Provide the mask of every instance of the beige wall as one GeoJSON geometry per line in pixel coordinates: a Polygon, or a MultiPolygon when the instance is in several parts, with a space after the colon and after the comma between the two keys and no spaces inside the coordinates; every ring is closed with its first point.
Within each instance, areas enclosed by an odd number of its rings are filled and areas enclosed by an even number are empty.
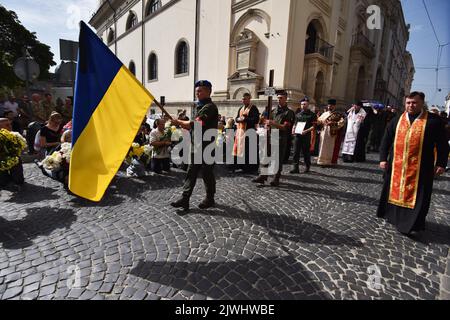
{"type": "Polygon", "coordinates": [[[159,99],[160,96],[165,96],[167,102],[182,101],[188,101],[193,99],[193,91],[192,84],[194,80],[195,40],[195,7],[195,0],[184,0],[173,5],[170,9],[148,21],[145,25],[145,43],[146,81],[145,86],[159,99]],[[187,75],[181,76],[175,75],[175,57],[176,47],[181,40],[187,41],[189,48],[189,71],[187,75]],[[156,52],[158,59],[158,81],[148,82],[148,58],[151,52],[156,52]]]}
{"type": "MultiPolygon", "coordinates": [[[[198,48],[198,79],[209,79],[213,84],[214,97],[226,109],[234,110],[238,105],[238,101],[230,102],[233,97],[229,77],[235,74],[237,62],[236,41],[240,33],[245,29],[252,31],[259,41],[257,46],[255,74],[264,76],[259,90],[268,85],[269,71],[275,69],[275,87],[287,89],[294,104],[306,93],[314,98],[318,72],[322,72],[324,80],[321,98],[322,103],[331,98],[336,98],[342,106],[354,102],[359,83],[365,98],[373,98],[378,80],[386,81],[386,87],[382,95],[391,99],[397,98],[401,87],[407,93],[414,74],[414,67],[411,57],[405,52],[409,34],[403,19],[403,14],[399,0],[376,0],[372,3],[364,0],[274,0],[200,0],[200,12],[198,48]],[[365,10],[369,4],[378,4],[382,7],[382,20],[383,30],[363,30],[364,34],[373,43],[375,50],[370,54],[353,46],[353,37],[358,28],[357,10],[365,10]],[[323,40],[334,46],[333,54],[328,60],[318,55],[304,55],[307,25],[314,19],[318,20],[323,40]],[[358,79],[358,71],[362,65],[365,70],[364,80],[358,79]],[[380,68],[382,77],[377,80],[377,72],[380,68]]],[[[137,79],[142,80],[142,67],[145,71],[144,84],[156,97],[164,95],[170,105],[185,107],[193,100],[193,84],[195,80],[195,38],[196,0],[163,0],[161,12],[144,21],[145,35],[144,61],[142,65],[142,26],[122,37],[130,8],[137,14],[139,23],[143,20],[142,1],[133,0],[129,1],[112,0],[122,6],[117,24],[118,56],[127,67],[131,59],[135,62],[137,79]],[[189,74],[182,77],[175,76],[175,47],[182,38],[189,43],[189,74]],[[158,59],[158,81],[148,81],[148,58],[151,52],[156,52],[158,59]]],[[[91,21],[103,39],[107,39],[108,29],[112,26],[111,13],[105,12],[96,15],[91,21]]],[[[267,97],[259,96],[261,107],[267,97]]],[[[116,46],[110,44],[111,51],[116,46]]]]}
{"type": "Polygon", "coordinates": [[[215,92],[226,91],[228,87],[229,53],[230,48],[229,44],[231,11],[230,10],[232,0],[210,0],[201,2],[201,8],[202,16],[200,22],[199,60],[198,71],[198,79],[209,79],[213,84],[215,92]]]}

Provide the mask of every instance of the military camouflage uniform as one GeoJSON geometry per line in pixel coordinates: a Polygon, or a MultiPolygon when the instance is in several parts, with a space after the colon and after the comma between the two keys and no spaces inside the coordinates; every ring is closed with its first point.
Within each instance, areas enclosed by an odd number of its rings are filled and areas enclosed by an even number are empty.
{"type": "MultiPolygon", "coordinates": [[[[192,137],[191,163],[188,168],[187,174],[183,188],[183,198],[190,198],[194,189],[199,172],[202,171],[202,174],[206,190],[207,198],[213,200],[216,192],[216,182],[214,172],[214,165],[205,164],[202,155],[202,164],[194,164],[194,140],[192,137]]],[[[194,112],[194,118],[202,124],[202,133],[204,133],[210,129],[218,129],[218,108],[209,98],[207,100],[199,103],[194,112]]],[[[209,144],[209,142],[203,142],[201,150],[203,151],[209,144]]]]}

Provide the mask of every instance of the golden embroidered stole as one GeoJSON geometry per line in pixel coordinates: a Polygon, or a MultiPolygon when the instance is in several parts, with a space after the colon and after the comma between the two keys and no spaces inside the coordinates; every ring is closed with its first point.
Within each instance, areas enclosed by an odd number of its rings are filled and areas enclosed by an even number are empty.
{"type": "Polygon", "coordinates": [[[394,155],[392,169],[389,197],[389,203],[402,207],[411,209],[415,208],[418,189],[419,176],[421,167],[421,161],[424,138],[426,124],[428,119],[428,111],[423,111],[417,119],[411,124],[407,113],[405,112],[401,117],[397,125],[394,146],[394,155]]]}
{"type": "MultiPolygon", "coordinates": [[[[245,144],[245,134],[247,127],[247,123],[245,122],[241,122],[243,123],[237,123],[237,128],[233,150],[233,156],[243,157],[244,156],[245,144]]],[[[246,112],[247,108],[244,106],[241,110],[239,116],[241,118],[243,117],[246,112]]]]}

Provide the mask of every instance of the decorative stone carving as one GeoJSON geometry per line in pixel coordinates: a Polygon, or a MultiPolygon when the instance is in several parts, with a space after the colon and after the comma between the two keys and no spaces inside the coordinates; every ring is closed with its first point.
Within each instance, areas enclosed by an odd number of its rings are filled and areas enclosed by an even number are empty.
{"type": "Polygon", "coordinates": [[[236,63],[236,71],[229,79],[229,93],[230,97],[236,97],[237,94],[244,89],[251,93],[255,98],[261,86],[263,78],[262,76],[256,73],[257,51],[259,39],[251,30],[245,29],[239,34],[236,45],[236,52],[237,56],[236,63]]]}
{"type": "Polygon", "coordinates": [[[236,65],[237,70],[243,72],[252,71],[256,71],[256,57],[259,40],[255,34],[251,30],[244,29],[240,34],[236,45],[237,53],[237,67],[236,65]]]}
{"type": "Polygon", "coordinates": [[[243,73],[237,72],[232,75],[229,79],[229,97],[238,99],[242,98],[236,95],[244,89],[248,91],[254,98],[258,97],[258,92],[261,88],[262,82],[264,77],[262,76],[250,71],[243,73]]]}
{"type": "Polygon", "coordinates": [[[237,69],[248,69],[248,66],[250,62],[250,52],[246,51],[244,52],[238,53],[238,60],[237,69]]]}

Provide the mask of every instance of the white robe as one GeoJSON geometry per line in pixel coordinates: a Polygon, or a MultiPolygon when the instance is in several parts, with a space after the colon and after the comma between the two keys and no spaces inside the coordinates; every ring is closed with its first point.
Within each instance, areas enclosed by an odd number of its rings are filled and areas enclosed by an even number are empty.
{"type": "Polygon", "coordinates": [[[361,108],[359,112],[355,114],[355,110],[353,108],[350,112],[347,119],[347,127],[346,134],[343,146],[342,154],[354,155],[357,138],[361,125],[367,115],[366,111],[361,108]]]}
{"type": "MultiPolygon", "coordinates": [[[[340,131],[337,135],[332,135],[330,126],[325,126],[324,124],[327,119],[331,116],[332,112],[327,111],[319,117],[318,122],[324,125],[320,135],[321,137],[319,149],[319,155],[317,163],[319,165],[332,165],[336,164],[336,163],[340,148],[337,148],[337,144],[341,145],[342,139],[340,136],[340,131]]],[[[345,124],[345,120],[343,117],[338,124],[338,128],[341,129],[345,124]]]]}

